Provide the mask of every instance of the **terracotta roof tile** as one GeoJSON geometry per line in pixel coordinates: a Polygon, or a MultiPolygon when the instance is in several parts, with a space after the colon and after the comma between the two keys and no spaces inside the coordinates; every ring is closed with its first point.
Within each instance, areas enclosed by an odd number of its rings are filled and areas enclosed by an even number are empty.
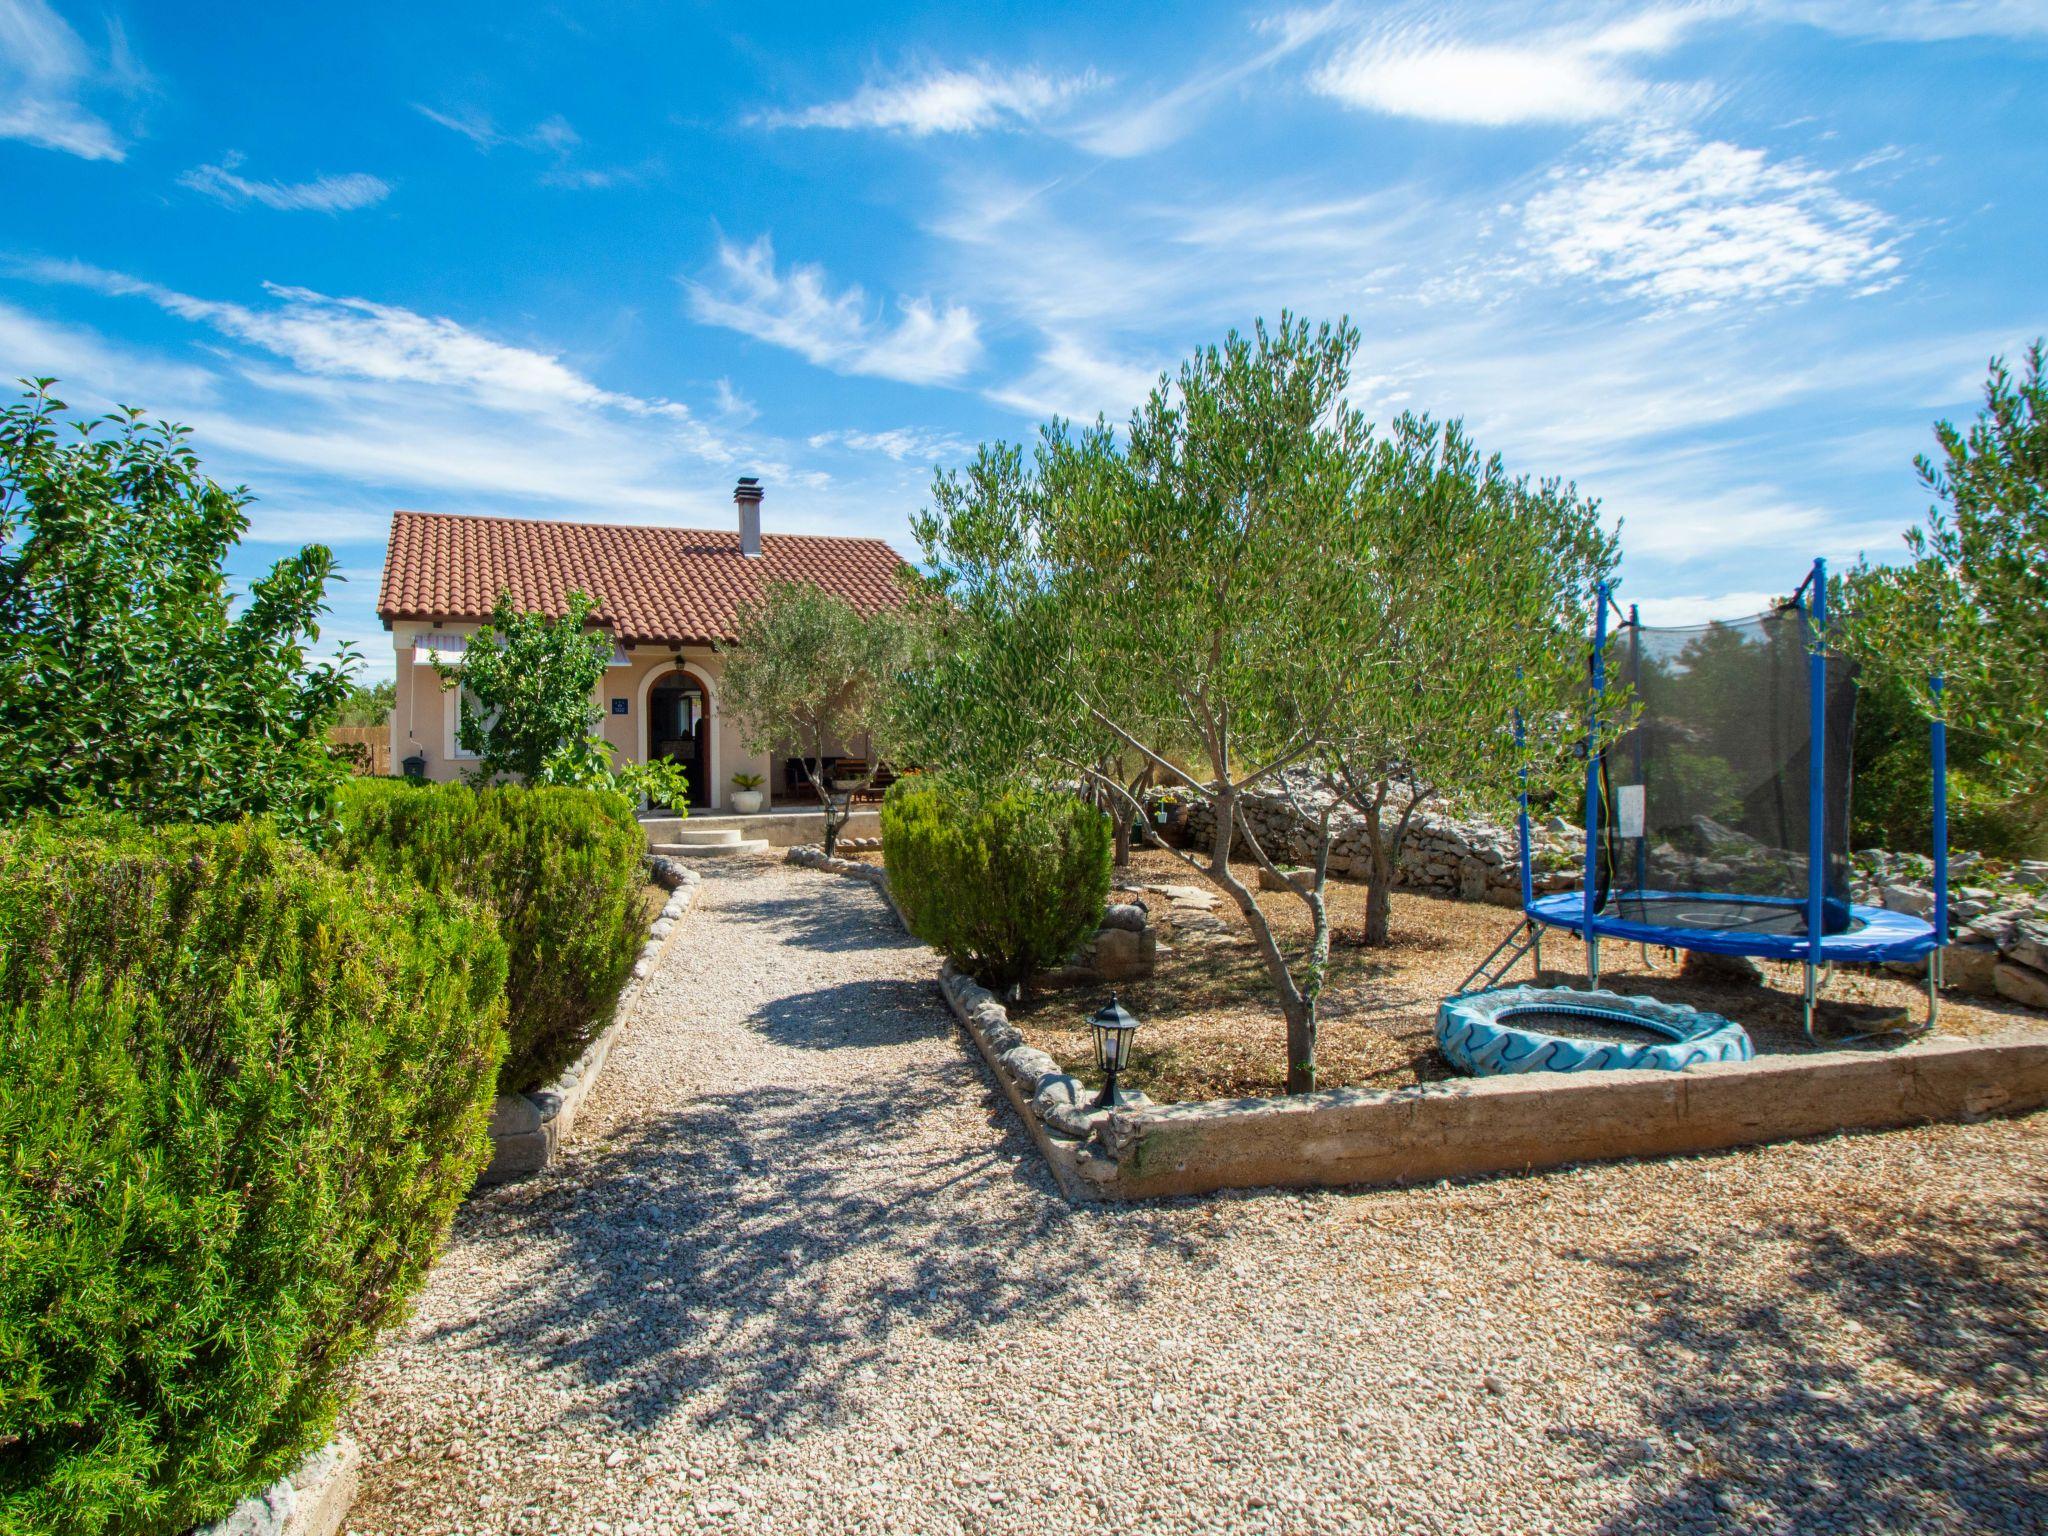
{"type": "Polygon", "coordinates": [[[395,511],[377,609],[387,623],[405,621],[482,622],[503,590],[521,610],[560,615],[570,591],[584,591],[599,599],[598,618],[623,644],[698,644],[731,639],[740,606],[760,599],[771,582],[810,581],[868,613],[898,604],[903,598],[896,574],[905,563],[887,543],[877,539],[764,534],[759,558],[742,556],[737,532],[395,511]]]}

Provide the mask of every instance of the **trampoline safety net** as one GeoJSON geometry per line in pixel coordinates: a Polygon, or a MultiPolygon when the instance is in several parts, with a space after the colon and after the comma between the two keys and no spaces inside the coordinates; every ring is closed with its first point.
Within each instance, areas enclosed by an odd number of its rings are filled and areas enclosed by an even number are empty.
{"type": "MultiPolygon", "coordinates": [[[[1608,684],[1631,683],[1640,710],[1634,725],[1604,753],[1599,767],[1597,897],[1599,908],[1626,921],[1807,936],[1808,929],[1812,655],[1810,615],[1796,603],[1751,619],[1687,628],[1622,627],[1609,637],[1606,664],[1608,684]]],[[[1823,933],[1837,933],[1851,927],[1847,853],[1855,689],[1853,663],[1830,655],[1826,673],[1824,810],[1823,933]]]]}

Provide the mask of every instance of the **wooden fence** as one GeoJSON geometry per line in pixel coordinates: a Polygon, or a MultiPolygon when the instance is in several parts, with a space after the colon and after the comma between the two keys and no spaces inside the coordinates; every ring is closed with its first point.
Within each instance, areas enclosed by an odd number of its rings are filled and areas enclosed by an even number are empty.
{"type": "Polygon", "coordinates": [[[337,726],[329,729],[326,738],[330,747],[337,755],[347,760],[358,775],[390,776],[394,771],[388,724],[372,726],[337,726]]]}

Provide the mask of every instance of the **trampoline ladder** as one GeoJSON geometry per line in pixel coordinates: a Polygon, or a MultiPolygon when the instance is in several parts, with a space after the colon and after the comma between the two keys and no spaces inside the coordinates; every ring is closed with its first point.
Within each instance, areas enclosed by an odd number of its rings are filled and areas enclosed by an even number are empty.
{"type": "Polygon", "coordinates": [[[1537,976],[1541,975],[1541,927],[1525,917],[1464,980],[1457,989],[1457,996],[1498,986],[1506,975],[1524,956],[1533,952],[1537,976]],[[1483,980],[1484,988],[1475,988],[1474,984],[1483,980]]]}

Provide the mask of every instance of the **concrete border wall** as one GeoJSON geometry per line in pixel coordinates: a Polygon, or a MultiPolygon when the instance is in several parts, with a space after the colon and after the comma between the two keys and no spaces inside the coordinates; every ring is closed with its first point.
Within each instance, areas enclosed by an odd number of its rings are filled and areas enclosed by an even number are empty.
{"type": "Polygon", "coordinates": [[[651,855],[649,862],[655,879],[672,893],[650,926],[648,936],[613,1007],[610,1022],[557,1081],[547,1087],[523,1093],[499,1094],[494,1101],[489,1129],[493,1157],[475,1183],[484,1188],[537,1172],[546,1165],[569,1135],[582,1104],[600,1076],[647,979],[693,901],[701,877],[674,859],[651,855]]]}
{"type": "Polygon", "coordinates": [[[1147,1198],[1243,1187],[1393,1185],[1556,1166],[1575,1162],[1694,1153],[1831,1134],[2024,1112],[2048,1104],[2048,1032],[2034,1030],[1981,1039],[1932,1039],[1885,1052],[1851,1051],[1695,1066],[1682,1072],[1630,1071],[1463,1079],[1393,1091],[1337,1090],[1284,1099],[1159,1106],[1110,1115],[1097,1133],[1117,1172],[1101,1188],[1110,1197],[1147,1198]]]}

